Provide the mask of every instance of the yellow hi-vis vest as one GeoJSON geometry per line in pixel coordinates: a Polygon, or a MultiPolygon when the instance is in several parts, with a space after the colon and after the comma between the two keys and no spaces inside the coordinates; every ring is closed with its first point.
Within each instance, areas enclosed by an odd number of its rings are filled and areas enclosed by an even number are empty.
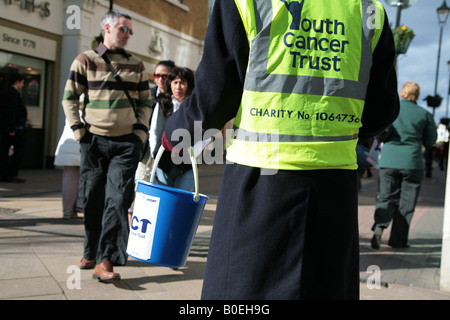
{"type": "Polygon", "coordinates": [[[227,151],[227,160],[239,164],[269,169],[298,170],[331,169],[356,169],[356,147],[372,60],[372,55],[384,25],[384,7],[376,0],[235,0],[248,37],[250,53],[241,104],[234,123],[234,130],[227,151]]]}

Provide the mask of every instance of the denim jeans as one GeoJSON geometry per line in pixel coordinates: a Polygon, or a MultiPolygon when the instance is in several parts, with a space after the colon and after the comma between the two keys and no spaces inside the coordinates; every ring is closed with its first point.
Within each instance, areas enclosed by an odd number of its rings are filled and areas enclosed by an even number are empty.
{"type": "Polygon", "coordinates": [[[193,192],[195,185],[194,181],[193,170],[189,170],[181,174],[176,168],[177,167],[172,167],[168,173],[159,168],[156,169],[156,173],[155,175],[159,182],[161,184],[180,189],[193,192]]]}

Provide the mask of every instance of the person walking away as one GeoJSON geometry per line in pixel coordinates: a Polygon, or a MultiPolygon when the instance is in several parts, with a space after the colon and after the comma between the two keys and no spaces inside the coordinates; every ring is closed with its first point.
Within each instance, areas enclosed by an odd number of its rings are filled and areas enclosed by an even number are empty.
{"type": "Polygon", "coordinates": [[[428,148],[435,144],[437,137],[437,129],[431,114],[417,104],[420,93],[420,86],[414,82],[406,82],[401,89],[400,95],[402,99],[400,103],[400,114],[393,124],[393,129],[385,141],[381,153],[379,164],[379,182],[372,230],[374,232],[371,242],[372,248],[379,249],[381,244],[381,237],[384,229],[392,222],[392,227],[388,243],[392,248],[408,248],[408,238],[409,228],[419,195],[425,168],[422,147],[428,148]]]}
{"type": "Polygon", "coordinates": [[[234,118],[234,133],[229,147],[216,211],[202,292],[202,299],[359,299],[359,265],[358,198],[356,146],[358,141],[374,137],[396,119],[399,111],[396,74],[394,66],[395,52],[392,34],[384,9],[379,1],[343,0],[318,0],[288,1],[242,0],[216,0],[206,36],[203,56],[195,76],[194,92],[167,121],[162,141],[164,146],[177,152],[186,152],[177,138],[172,139],[172,133],[179,128],[188,130],[192,139],[191,145],[195,144],[194,121],[201,121],[203,131],[222,128],[227,121],[234,118]],[[373,22],[374,15],[381,19],[373,22]]]}
{"type": "Polygon", "coordinates": [[[62,102],[66,117],[74,133],[75,139],[80,141],[81,154],[79,191],[84,205],[85,229],[84,255],[79,264],[79,268],[94,268],[93,278],[105,282],[120,280],[120,274],[113,272],[113,266],[126,264],[127,259],[126,248],[129,230],[127,212],[134,198],[134,177],[141,152],[141,145],[147,136],[151,106],[150,91],[146,72],[142,60],[127,53],[124,49],[133,34],[132,18],[128,15],[116,10],[105,13],[101,23],[104,40],[96,50],[89,50],[77,56],[71,66],[62,102]],[[83,113],[83,122],[80,118],[78,99],[83,92],[85,95],[83,113]],[[124,89],[125,84],[132,101],[128,99],[124,89]],[[115,78],[113,73],[117,73],[122,81],[115,78]],[[112,71],[107,62],[112,66],[112,71]]]}
{"type": "Polygon", "coordinates": [[[438,155],[439,168],[442,171],[447,168],[448,157],[449,145],[449,118],[441,118],[440,122],[437,127],[437,132],[436,151],[438,155]]]}
{"type": "Polygon", "coordinates": [[[5,90],[0,98],[0,118],[1,124],[0,131],[0,181],[7,182],[14,182],[23,183],[25,179],[18,177],[21,163],[23,159],[25,143],[25,128],[27,120],[27,110],[21,96],[21,91],[24,85],[25,77],[19,73],[11,73],[9,76],[9,85],[5,90]],[[14,152],[10,158],[10,150],[12,146],[14,152]]]}

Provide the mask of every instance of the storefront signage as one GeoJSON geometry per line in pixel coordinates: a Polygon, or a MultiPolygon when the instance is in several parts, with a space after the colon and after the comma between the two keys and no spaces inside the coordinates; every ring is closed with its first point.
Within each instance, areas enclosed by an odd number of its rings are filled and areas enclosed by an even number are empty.
{"type": "Polygon", "coordinates": [[[5,4],[6,5],[10,5],[14,3],[20,3],[20,8],[21,10],[25,10],[29,12],[33,12],[37,11],[41,17],[49,17],[50,15],[49,2],[45,1],[42,1],[38,3],[34,0],[4,0],[5,4]]]}
{"type": "Polygon", "coordinates": [[[56,41],[47,38],[17,30],[6,27],[2,27],[0,35],[0,50],[2,49],[23,54],[41,58],[47,60],[54,61],[56,58],[56,41]]]}
{"type": "Polygon", "coordinates": [[[28,39],[24,38],[20,39],[21,38],[15,38],[11,36],[6,33],[3,33],[2,36],[2,41],[7,42],[9,42],[16,45],[21,46],[21,45],[25,47],[36,48],[36,42],[33,40],[28,39]]]}

